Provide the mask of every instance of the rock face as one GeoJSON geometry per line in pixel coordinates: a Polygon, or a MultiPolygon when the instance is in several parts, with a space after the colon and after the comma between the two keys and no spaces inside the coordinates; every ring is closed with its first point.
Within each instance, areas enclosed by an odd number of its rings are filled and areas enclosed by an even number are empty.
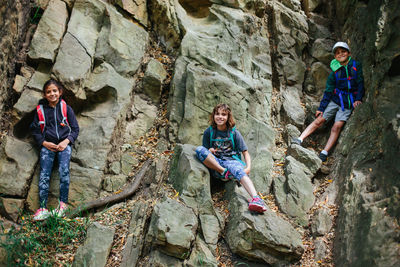
{"type": "Polygon", "coordinates": [[[253,214],[248,211],[248,204],[245,197],[247,193],[244,192],[244,189],[238,190],[237,188],[236,193],[231,195],[229,204],[230,216],[229,222],[227,228],[227,233],[228,243],[232,251],[243,257],[247,258],[254,261],[259,261],[274,265],[287,264],[292,261],[300,258],[304,250],[301,240],[300,234],[286,221],[269,210],[262,215],[257,215],[253,214]]]}
{"type": "Polygon", "coordinates": [[[17,0],[12,2],[4,1],[0,2],[0,23],[2,29],[0,33],[0,48],[2,52],[0,55],[0,109],[3,108],[5,101],[7,101],[10,93],[8,89],[12,86],[15,74],[15,61],[21,45],[23,44],[29,18],[30,5],[28,0],[17,0]]]}
{"type": "MultiPolygon", "coordinates": [[[[55,77],[66,86],[65,96],[67,103],[75,108],[82,106],[75,111],[81,130],[73,150],[71,168],[70,202],[74,207],[82,201],[97,198],[101,190],[110,152],[113,148],[112,141],[117,142],[113,135],[115,128],[122,132],[117,136],[124,136],[125,125],[121,120],[125,118],[131,104],[130,95],[135,84],[132,76],[140,66],[148,40],[148,34],[144,29],[125,18],[111,5],[97,0],[76,0],[69,18],[66,5],[63,1],[55,0],[49,2],[34,36],[28,53],[31,60],[39,63],[32,76],[24,75],[26,85],[20,85],[22,92],[12,111],[15,120],[20,120],[26,126],[18,130],[25,133],[17,135],[26,137],[26,131],[32,119],[32,112],[41,96],[42,85],[51,77],[55,77]]],[[[37,208],[38,188],[37,149],[27,140],[8,137],[2,141],[2,159],[0,163],[0,192],[10,196],[26,197],[29,209],[33,210],[37,208]]],[[[49,205],[56,204],[58,196],[58,175],[55,170],[51,180],[49,205]]],[[[136,118],[132,121],[140,125],[143,118],[136,118]]],[[[113,162],[119,163],[118,153],[113,162]]],[[[145,109],[151,109],[152,105],[147,105],[145,109]]],[[[150,125],[155,118],[155,111],[150,125]]],[[[129,164],[125,168],[130,169],[129,164]]]]}
{"type": "Polygon", "coordinates": [[[45,11],[42,16],[35,33],[31,42],[31,47],[28,56],[33,60],[40,60],[54,62],[56,52],[60,44],[66,28],[68,16],[68,13],[66,5],[63,1],[59,0],[53,0],[49,2],[49,3],[45,11]]]}
{"type": "Polygon", "coordinates": [[[228,103],[231,107],[240,131],[246,140],[252,159],[252,178],[259,191],[267,192],[272,181],[267,174],[272,165],[271,148],[274,138],[274,134],[269,124],[270,106],[269,100],[272,91],[271,76],[270,53],[267,36],[267,25],[257,17],[238,9],[234,9],[223,6],[213,5],[210,9],[210,15],[207,21],[194,24],[190,22],[193,18],[187,16],[182,18],[182,23],[188,30],[181,44],[182,55],[176,61],[170,101],[170,118],[172,129],[178,136],[178,141],[182,143],[201,144],[201,135],[208,126],[208,117],[214,106],[219,103],[228,103]]]}
{"type": "MultiPolygon", "coordinates": [[[[47,0],[35,1],[45,10],[30,44],[21,45],[29,15],[29,1],[19,0],[0,3],[0,49],[0,107],[3,111],[0,153],[0,214],[8,219],[17,221],[21,207],[33,211],[38,208],[38,152],[27,132],[44,83],[51,77],[61,81],[65,86],[64,99],[74,108],[81,130],[72,152],[69,202],[72,207],[119,190],[130,178],[133,166],[139,166],[144,157],[152,156],[152,142],[159,139],[156,154],[172,155],[169,167],[167,160],[157,161],[143,183],[143,192],[149,201],[136,201],[131,211],[132,217],[123,254],[122,266],[218,266],[221,262],[219,247],[227,245],[237,259],[249,262],[249,266],[271,265],[275,266],[304,265],[301,259],[304,250],[314,247],[315,261],[331,258],[331,233],[334,201],[340,208],[335,227],[336,240],[333,257],[337,266],[399,266],[398,250],[400,206],[399,189],[400,112],[399,107],[400,64],[399,1],[201,0],[109,0],[47,0]],[[353,57],[362,62],[367,92],[362,105],[356,109],[344,129],[331,158],[336,160],[332,170],[321,162],[314,151],[290,143],[311,120],[325,87],[326,79],[330,72],[331,45],[339,39],[350,43],[353,57]],[[194,149],[199,145],[213,107],[222,102],[230,104],[238,127],[247,143],[252,160],[251,177],[259,194],[267,199],[270,206],[273,198],[280,211],[269,210],[262,215],[248,212],[247,191],[232,182],[225,183],[223,201],[228,207],[222,212],[214,202],[208,169],[196,159],[194,149]],[[160,114],[167,114],[169,121],[159,125],[160,114]],[[165,90],[170,90],[167,111],[164,94],[165,90]],[[139,142],[148,142],[145,151],[140,151],[139,142]],[[145,135],[157,133],[161,134],[146,140],[145,135]],[[308,245],[307,232],[315,244],[308,245]],[[166,52],[175,58],[158,54],[166,52]],[[160,43],[166,47],[153,49],[160,43]],[[320,177],[329,173],[329,180],[320,177]],[[283,162],[287,142],[289,147],[283,162]]],[[[95,224],[90,227],[85,245],[75,255],[75,266],[105,266],[115,231],[95,224]]],[[[55,167],[50,184],[49,207],[57,206],[59,187],[58,172],[55,167]]]]}
{"type": "Polygon", "coordinates": [[[393,29],[399,25],[400,17],[400,3],[396,2],[375,1],[359,6],[349,1],[337,1],[336,6],[341,23],[348,25],[343,31],[343,35],[350,38],[352,45],[352,53],[355,58],[362,61],[367,88],[365,102],[353,115],[347,126],[337,150],[339,159],[334,174],[338,179],[340,208],[336,227],[335,260],[337,266],[351,265],[358,266],[372,265],[381,266],[394,266],[399,265],[398,248],[400,232],[398,225],[398,219],[400,215],[399,181],[400,115],[400,97],[398,88],[400,84],[399,52],[399,33],[393,29]],[[353,15],[349,15],[349,10],[353,10],[353,15]],[[359,26],[369,24],[366,28],[359,26]],[[373,63],[379,61],[378,65],[373,63]]]}
{"type": "Polygon", "coordinates": [[[108,255],[111,249],[112,242],[115,231],[115,229],[110,228],[103,226],[96,222],[88,228],[86,241],[85,241],[84,245],[78,248],[74,261],[73,266],[105,266],[106,264],[108,255]]]}
{"type": "Polygon", "coordinates": [[[38,156],[36,151],[32,145],[11,137],[7,137],[2,144],[0,153],[1,157],[0,172],[0,177],[2,177],[0,187],[0,193],[7,195],[24,197],[29,186],[28,181],[32,174],[36,164],[38,156]],[[19,152],[24,151],[24,154],[19,152]]]}
{"type": "Polygon", "coordinates": [[[285,177],[281,176],[274,180],[274,191],[277,202],[280,209],[290,216],[295,218],[296,222],[304,226],[308,223],[308,218],[307,213],[312,206],[314,202],[313,187],[311,181],[312,174],[305,165],[301,163],[289,155],[286,159],[285,168],[285,177]]]}
{"type": "Polygon", "coordinates": [[[207,244],[216,245],[221,231],[223,227],[223,220],[221,215],[214,209],[211,197],[210,181],[210,175],[208,169],[195,157],[195,147],[191,145],[186,144],[184,145],[177,145],[175,149],[175,154],[177,155],[172,162],[172,170],[170,174],[169,180],[180,194],[184,203],[195,211],[199,218],[204,240],[207,244]]]}
{"type": "Polygon", "coordinates": [[[197,219],[195,215],[191,209],[176,201],[168,198],[167,200],[163,201],[155,206],[150,224],[150,228],[148,232],[147,239],[151,242],[153,246],[157,247],[162,251],[169,255],[182,259],[187,258],[190,253],[191,245],[195,238],[195,234],[198,226],[197,219]]]}

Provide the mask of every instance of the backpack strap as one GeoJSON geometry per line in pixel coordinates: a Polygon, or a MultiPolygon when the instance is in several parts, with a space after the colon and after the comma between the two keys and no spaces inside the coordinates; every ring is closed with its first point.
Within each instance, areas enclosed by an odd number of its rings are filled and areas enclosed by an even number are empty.
{"type": "Polygon", "coordinates": [[[230,131],[230,137],[232,144],[232,150],[236,151],[235,148],[235,144],[233,136],[233,132],[235,131],[236,127],[235,125],[230,131]]]}
{"type": "Polygon", "coordinates": [[[44,112],[43,105],[37,105],[36,109],[37,111],[39,121],[39,125],[42,133],[44,132],[45,126],[45,116],[44,112]]]}
{"type": "Polygon", "coordinates": [[[210,130],[210,139],[209,137],[210,141],[210,149],[212,146],[213,134],[213,130],[212,126],[209,126],[210,130]]]}
{"type": "Polygon", "coordinates": [[[61,127],[62,126],[68,125],[69,126],[67,115],[67,106],[66,102],[62,99],[61,98],[60,105],[61,112],[63,119],[61,123],[61,127]]]}

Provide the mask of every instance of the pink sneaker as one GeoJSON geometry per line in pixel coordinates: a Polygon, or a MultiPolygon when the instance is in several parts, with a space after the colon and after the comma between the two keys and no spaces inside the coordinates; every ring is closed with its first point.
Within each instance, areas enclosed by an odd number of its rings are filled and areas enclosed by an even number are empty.
{"type": "Polygon", "coordinates": [[[54,215],[59,217],[63,217],[64,216],[67,209],[68,208],[67,204],[61,201],[60,202],[58,206],[54,211],[54,215]]]}
{"type": "Polygon", "coordinates": [[[249,203],[248,209],[255,212],[262,213],[266,211],[267,210],[265,205],[263,201],[259,196],[252,198],[252,199],[249,203]]]}
{"type": "Polygon", "coordinates": [[[50,216],[50,215],[49,211],[45,208],[42,208],[38,209],[34,215],[33,220],[39,221],[44,220],[50,216]]]}

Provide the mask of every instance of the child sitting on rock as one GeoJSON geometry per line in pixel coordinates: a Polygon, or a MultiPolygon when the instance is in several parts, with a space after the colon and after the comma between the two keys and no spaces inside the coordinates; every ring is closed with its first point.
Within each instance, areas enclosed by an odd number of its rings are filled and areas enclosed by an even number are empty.
{"type": "Polygon", "coordinates": [[[352,59],[349,46],[344,42],[337,42],[333,47],[334,58],[331,62],[330,66],[332,70],[327,80],[325,91],[319,107],[315,115],[316,119],[306,128],[298,138],[292,140],[292,143],[300,145],[306,137],[307,137],[326,122],[335,117],[335,123],[334,123],[327,143],[322,151],[319,155],[320,159],[324,162],[326,161],[330,150],[336,142],[341,131],[345,123],[351,115],[353,109],[360,105],[364,92],[364,84],[361,63],[352,59]]]}
{"type": "Polygon", "coordinates": [[[79,127],[74,113],[71,107],[67,105],[61,97],[63,92],[63,88],[61,84],[54,80],[48,80],[43,87],[43,99],[40,100],[31,127],[33,136],[35,140],[40,147],[40,159],[39,194],[40,207],[34,215],[34,220],[45,220],[50,214],[46,207],[48,198],[50,179],[54,161],[57,156],[59,166],[60,186],[60,201],[58,206],[53,213],[57,216],[62,217],[67,209],[68,198],[70,178],[70,170],[69,170],[71,154],[71,146],[79,135],[79,127]]]}
{"type": "Polygon", "coordinates": [[[266,207],[262,199],[258,196],[253,184],[249,177],[251,165],[251,161],[247,146],[242,136],[239,131],[235,129],[235,122],[230,107],[225,104],[220,104],[215,106],[209,119],[211,126],[204,130],[202,146],[199,146],[196,150],[197,157],[205,166],[214,171],[218,172],[225,181],[232,177],[241,183],[252,198],[248,205],[249,210],[261,213],[266,212],[266,207]],[[245,163],[239,159],[242,152],[245,163]]]}

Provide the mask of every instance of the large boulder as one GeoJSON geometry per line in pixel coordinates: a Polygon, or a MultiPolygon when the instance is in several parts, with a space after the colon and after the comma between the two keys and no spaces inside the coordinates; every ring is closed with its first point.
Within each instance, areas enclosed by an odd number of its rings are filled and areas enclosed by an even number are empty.
{"type": "Polygon", "coordinates": [[[331,70],[328,68],[329,64],[324,64],[320,62],[317,62],[311,65],[311,67],[310,74],[313,81],[313,83],[316,88],[318,95],[322,95],[323,91],[324,91],[326,86],[326,82],[331,70]]]}
{"type": "Polygon", "coordinates": [[[311,49],[311,56],[313,57],[327,66],[329,66],[330,63],[333,58],[332,49],[333,43],[331,40],[327,39],[318,39],[314,41],[314,42],[311,49]]]}
{"type": "Polygon", "coordinates": [[[302,126],[304,124],[305,118],[305,112],[301,104],[300,97],[298,91],[294,88],[287,88],[289,89],[283,91],[282,93],[283,99],[283,109],[285,117],[289,120],[289,122],[294,124],[298,126],[302,126]]]}
{"type": "Polygon", "coordinates": [[[29,184],[28,184],[38,160],[38,150],[29,143],[21,141],[11,136],[8,136],[2,140],[2,144],[0,148],[0,193],[4,195],[16,196],[21,197],[25,197],[29,184]]]}
{"type": "Polygon", "coordinates": [[[279,176],[274,181],[274,192],[277,203],[280,209],[285,213],[291,217],[294,218],[297,223],[303,226],[308,225],[308,212],[314,203],[315,198],[313,192],[313,187],[311,181],[311,177],[312,175],[305,165],[299,162],[289,155],[286,159],[285,168],[285,176],[279,176]]]}
{"type": "Polygon", "coordinates": [[[170,255],[183,260],[189,256],[192,244],[195,239],[198,223],[197,218],[192,209],[177,201],[172,199],[165,199],[155,205],[146,239],[152,246],[156,247],[168,255],[170,255]]]}
{"type": "Polygon", "coordinates": [[[127,77],[133,76],[137,70],[140,64],[148,42],[149,35],[143,28],[124,18],[114,7],[107,5],[106,8],[107,16],[103,17],[103,26],[101,29],[96,47],[95,60],[105,61],[112,65],[117,72],[123,76],[127,77]]]}
{"type": "Polygon", "coordinates": [[[287,152],[287,155],[289,155],[296,159],[298,161],[302,163],[309,169],[313,176],[316,173],[321,166],[322,162],[315,152],[301,146],[294,144],[292,144],[289,148],[287,152]]]}
{"type": "Polygon", "coordinates": [[[167,74],[166,70],[164,68],[162,63],[155,59],[152,59],[148,62],[147,66],[143,79],[143,89],[144,91],[156,104],[159,103],[161,97],[162,83],[165,78],[166,78],[167,74]]]}
{"type": "Polygon", "coordinates": [[[24,206],[24,200],[22,199],[5,198],[1,197],[0,200],[0,214],[7,219],[9,219],[15,222],[17,222],[20,215],[22,214],[24,206]]]}
{"type": "Polygon", "coordinates": [[[153,125],[154,121],[157,116],[157,107],[150,101],[144,99],[138,95],[133,96],[133,105],[128,113],[134,120],[128,121],[126,126],[124,139],[128,141],[133,140],[138,137],[144,135],[153,125]]]}
{"type": "Polygon", "coordinates": [[[35,110],[39,100],[43,97],[42,93],[39,92],[34,90],[26,89],[22,92],[22,93],[16,104],[14,106],[14,112],[16,117],[21,118],[25,115],[35,110]]]}
{"type": "Polygon", "coordinates": [[[30,48],[28,54],[29,58],[33,60],[39,60],[43,61],[54,62],[55,57],[65,31],[67,24],[68,17],[68,13],[66,5],[63,1],[59,0],[53,0],[49,2],[49,3],[40,20],[35,33],[32,39],[30,48]]]}
{"type": "Polygon", "coordinates": [[[38,68],[35,71],[29,80],[28,84],[27,82],[27,87],[29,87],[31,89],[42,92],[44,84],[46,83],[46,81],[50,79],[51,74],[51,70],[47,64],[39,64],[38,68]]]}
{"type": "Polygon", "coordinates": [[[171,165],[171,170],[169,178],[169,182],[173,185],[176,190],[180,192],[180,196],[183,202],[199,214],[200,224],[203,233],[204,239],[206,243],[216,245],[221,231],[223,227],[224,223],[221,215],[214,209],[211,197],[210,180],[210,175],[208,169],[196,158],[194,146],[188,144],[182,145],[178,144],[175,148],[175,156],[171,165]]]}
{"type": "Polygon", "coordinates": [[[129,232],[123,252],[123,258],[120,266],[123,267],[136,266],[144,244],[145,226],[147,218],[147,210],[149,206],[149,203],[139,201],[133,206],[132,211],[131,219],[129,227],[129,232]]]}
{"type": "Polygon", "coordinates": [[[88,228],[87,235],[86,239],[83,245],[79,247],[74,258],[73,266],[75,267],[79,266],[98,267],[102,267],[106,265],[109,252],[110,252],[115,231],[114,228],[107,227],[95,222],[88,228]]]}
{"type": "Polygon", "coordinates": [[[206,243],[198,236],[195,242],[191,253],[190,258],[185,261],[185,266],[190,267],[204,266],[211,267],[217,267],[218,265],[217,261],[212,251],[206,243]]]}
{"type": "Polygon", "coordinates": [[[306,46],[309,40],[307,19],[305,13],[300,10],[295,10],[292,5],[294,1],[287,1],[279,2],[268,2],[270,13],[273,19],[273,23],[271,26],[276,34],[275,35],[274,42],[276,46],[276,63],[278,68],[276,69],[279,74],[279,79],[282,87],[291,86],[296,87],[301,92],[306,66],[302,59],[303,50],[306,46]]]}
{"type": "Polygon", "coordinates": [[[229,205],[230,215],[226,235],[228,244],[232,252],[250,260],[264,262],[273,265],[285,264],[287,265],[291,262],[300,258],[304,250],[300,235],[291,224],[275,214],[269,209],[263,214],[253,214],[248,209],[248,204],[246,200],[247,194],[243,188],[232,185],[228,190],[231,192],[229,199],[229,205]]]}
{"type": "Polygon", "coordinates": [[[81,129],[79,137],[75,144],[76,148],[79,153],[75,154],[74,160],[81,162],[82,166],[99,170],[104,170],[107,160],[107,156],[111,148],[110,140],[115,127],[119,118],[125,117],[130,100],[129,95],[132,89],[133,85],[131,81],[123,77],[116,72],[110,64],[103,63],[95,69],[85,82],[85,89],[87,92],[89,100],[91,100],[93,107],[83,112],[78,117],[78,121],[81,129]]]}
{"type": "Polygon", "coordinates": [[[57,79],[60,81],[80,99],[86,99],[86,95],[82,89],[83,82],[90,74],[98,37],[102,26],[105,9],[103,2],[95,0],[78,0],[75,4],[68,25],[68,29],[63,39],[53,68],[53,72],[57,79]]]}
{"type": "Polygon", "coordinates": [[[138,21],[145,26],[147,26],[148,22],[147,1],[145,0],[115,0],[114,3],[121,7],[129,13],[138,21]]]}
{"type": "Polygon", "coordinates": [[[152,10],[152,14],[150,18],[154,30],[159,37],[161,42],[165,45],[168,51],[172,52],[179,47],[181,40],[183,35],[182,30],[179,26],[179,23],[176,11],[177,8],[182,8],[176,0],[149,0],[148,5],[149,9],[152,10]]]}

